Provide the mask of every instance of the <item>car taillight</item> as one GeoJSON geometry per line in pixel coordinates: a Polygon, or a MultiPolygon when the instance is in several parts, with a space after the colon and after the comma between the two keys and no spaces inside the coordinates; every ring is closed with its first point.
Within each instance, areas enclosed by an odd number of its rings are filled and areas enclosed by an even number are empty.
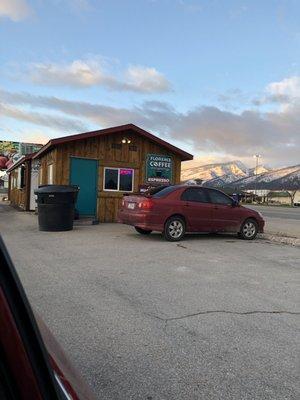
{"type": "Polygon", "coordinates": [[[153,203],[152,200],[148,199],[147,200],[143,200],[143,201],[139,203],[138,207],[141,209],[148,210],[152,208],[153,207],[153,203]]]}

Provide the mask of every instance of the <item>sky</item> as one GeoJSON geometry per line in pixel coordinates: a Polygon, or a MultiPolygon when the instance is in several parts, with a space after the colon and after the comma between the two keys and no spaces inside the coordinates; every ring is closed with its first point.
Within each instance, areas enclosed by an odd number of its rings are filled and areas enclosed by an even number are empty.
{"type": "Polygon", "coordinates": [[[0,139],[44,143],[51,138],[129,123],[134,123],[193,154],[197,163],[223,162],[238,159],[250,166],[255,165],[254,154],[261,154],[261,163],[273,167],[300,164],[300,1],[293,0],[117,0],[0,0],[0,139]]]}

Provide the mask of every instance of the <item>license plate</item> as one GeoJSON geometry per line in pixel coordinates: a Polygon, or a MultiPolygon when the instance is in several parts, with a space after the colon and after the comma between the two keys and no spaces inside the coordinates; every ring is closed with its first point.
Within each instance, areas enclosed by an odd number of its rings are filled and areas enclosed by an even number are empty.
{"type": "Polygon", "coordinates": [[[134,209],[135,207],[135,203],[128,203],[127,207],[130,209],[134,209]]]}

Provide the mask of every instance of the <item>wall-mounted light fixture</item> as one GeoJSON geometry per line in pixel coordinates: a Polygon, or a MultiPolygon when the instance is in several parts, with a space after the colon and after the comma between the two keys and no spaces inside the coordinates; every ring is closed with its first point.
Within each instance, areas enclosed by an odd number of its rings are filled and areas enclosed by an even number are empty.
{"type": "Polygon", "coordinates": [[[130,144],[131,142],[131,140],[127,138],[124,137],[122,140],[122,144],[130,144]]]}

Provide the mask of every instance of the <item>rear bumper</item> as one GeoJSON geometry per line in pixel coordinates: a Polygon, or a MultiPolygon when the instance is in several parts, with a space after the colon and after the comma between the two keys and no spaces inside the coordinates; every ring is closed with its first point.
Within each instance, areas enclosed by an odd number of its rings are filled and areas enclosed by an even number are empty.
{"type": "Polygon", "coordinates": [[[137,213],[133,212],[129,212],[125,210],[119,210],[118,214],[117,215],[117,222],[141,228],[141,229],[150,230],[162,231],[163,229],[163,225],[159,224],[154,224],[153,219],[150,214],[145,212],[143,213],[141,212],[137,213]]]}

